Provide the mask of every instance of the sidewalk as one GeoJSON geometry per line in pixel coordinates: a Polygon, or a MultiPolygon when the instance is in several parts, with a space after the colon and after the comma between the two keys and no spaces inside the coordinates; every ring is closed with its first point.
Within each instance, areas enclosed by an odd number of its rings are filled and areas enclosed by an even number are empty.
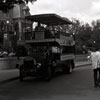
{"type": "Polygon", "coordinates": [[[77,67],[81,67],[86,65],[90,65],[92,63],[89,61],[81,61],[79,62],[75,62],[75,66],[77,67]]]}
{"type": "Polygon", "coordinates": [[[17,69],[10,69],[6,70],[0,70],[0,83],[6,81],[10,81],[16,79],[18,79],[19,74],[19,70],[17,69]]]}
{"type": "MultiPolygon", "coordinates": [[[[18,79],[19,75],[19,70],[17,69],[11,69],[7,70],[0,70],[0,83],[1,83],[14,80],[17,79],[18,79]]],[[[76,62],[75,65],[77,67],[88,65],[90,65],[92,63],[88,61],[82,61],[80,62],[76,62]]]]}

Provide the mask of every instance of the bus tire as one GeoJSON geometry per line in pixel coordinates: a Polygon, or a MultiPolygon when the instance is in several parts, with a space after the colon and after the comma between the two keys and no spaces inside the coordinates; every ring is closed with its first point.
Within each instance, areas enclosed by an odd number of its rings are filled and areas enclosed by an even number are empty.
{"type": "Polygon", "coordinates": [[[46,78],[45,76],[46,80],[46,81],[50,81],[52,77],[52,71],[50,66],[47,67],[46,78]]]}
{"type": "Polygon", "coordinates": [[[68,64],[67,70],[67,74],[71,74],[73,70],[73,68],[71,62],[68,64]]]}
{"type": "Polygon", "coordinates": [[[20,69],[20,76],[19,77],[20,81],[23,81],[24,76],[23,73],[23,68],[20,67],[19,71],[20,69]]]}

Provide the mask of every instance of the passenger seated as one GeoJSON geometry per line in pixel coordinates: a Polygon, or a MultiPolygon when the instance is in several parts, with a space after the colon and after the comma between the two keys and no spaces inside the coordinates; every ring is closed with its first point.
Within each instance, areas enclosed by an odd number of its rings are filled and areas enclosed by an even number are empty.
{"type": "Polygon", "coordinates": [[[45,30],[46,29],[42,26],[41,25],[39,22],[38,24],[35,28],[35,32],[36,31],[44,32],[45,30]]]}
{"type": "Polygon", "coordinates": [[[35,32],[35,39],[44,39],[44,35],[45,29],[44,27],[40,25],[40,24],[39,22],[37,27],[36,25],[35,32]]]}
{"type": "Polygon", "coordinates": [[[47,26],[45,30],[45,38],[53,38],[53,35],[50,30],[48,26],[47,26]]]}

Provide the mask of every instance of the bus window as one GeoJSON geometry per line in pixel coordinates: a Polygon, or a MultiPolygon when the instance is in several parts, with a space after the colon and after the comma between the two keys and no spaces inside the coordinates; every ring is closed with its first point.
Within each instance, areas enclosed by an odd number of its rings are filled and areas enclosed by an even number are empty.
{"type": "Polygon", "coordinates": [[[61,59],[60,58],[60,48],[55,46],[56,47],[52,47],[52,54],[53,60],[61,59]]]}
{"type": "Polygon", "coordinates": [[[58,47],[52,47],[52,53],[60,53],[60,48],[58,47]]]}
{"type": "Polygon", "coordinates": [[[74,53],[73,46],[63,46],[61,50],[62,54],[69,54],[67,53],[71,54],[69,53],[74,53]]]}

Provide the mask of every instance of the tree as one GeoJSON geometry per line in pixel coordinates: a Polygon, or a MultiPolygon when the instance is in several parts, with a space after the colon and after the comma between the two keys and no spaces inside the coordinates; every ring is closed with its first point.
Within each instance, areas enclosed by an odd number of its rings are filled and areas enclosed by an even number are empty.
{"type": "Polygon", "coordinates": [[[71,26],[70,28],[70,32],[74,33],[75,37],[76,47],[76,52],[78,53],[82,53],[84,50],[84,48],[82,47],[86,46],[88,48],[99,48],[100,50],[100,20],[94,21],[93,20],[90,26],[88,23],[84,23],[84,24],[79,22],[81,21],[79,20],[74,19],[73,22],[72,28],[71,26]]]}
{"type": "Polygon", "coordinates": [[[91,38],[93,41],[95,45],[95,47],[100,49],[100,20],[98,20],[93,23],[96,23],[92,25],[92,33],[91,38]]]}
{"type": "Polygon", "coordinates": [[[14,7],[14,4],[18,4],[25,3],[27,4],[28,2],[32,2],[30,3],[37,1],[35,0],[0,0],[0,10],[4,12],[5,14],[7,12],[14,7]]]}
{"type": "Polygon", "coordinates": [[[73,22],[72,26],[69,27],[69,33],[73,33],[75,40],[75,42],[76,46],[75,44],[76,49],[76,53],[81,53],[86,52],[84,48],[85,45],[86,47],[92,45],[93,45],[93,41],[91,37],[93,32],[92,33],[92,28],[88,23],[84,23],[79,20],[78,20],[74,18],[72,22],[73,22]]]}

